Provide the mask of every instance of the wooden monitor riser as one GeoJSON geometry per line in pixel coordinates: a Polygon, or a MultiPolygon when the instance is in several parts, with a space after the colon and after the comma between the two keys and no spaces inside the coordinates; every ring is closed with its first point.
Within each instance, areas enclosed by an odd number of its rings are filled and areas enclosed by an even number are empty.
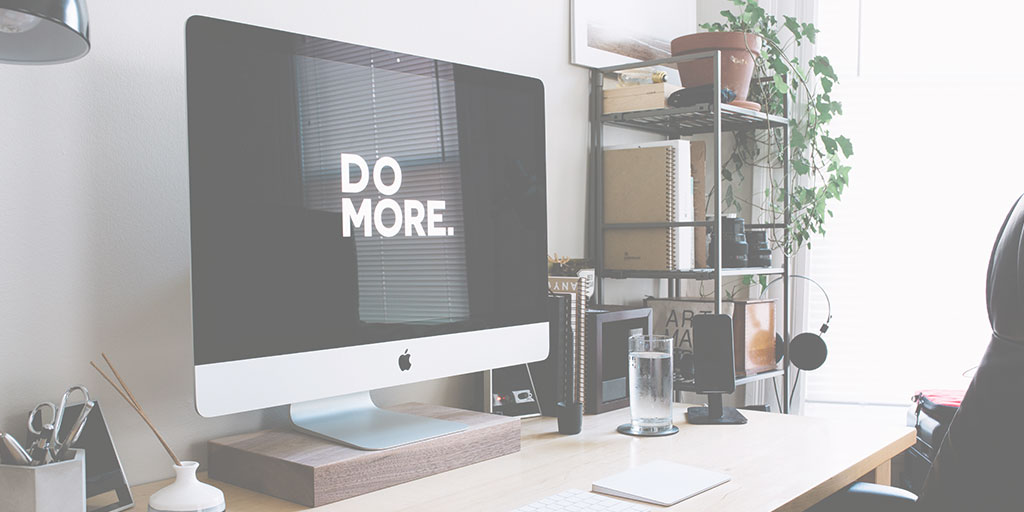
{"type": "Polygon", "coordinates": [[[389,408],[394,411],[458,422],[468,425],[467,430],[385,450],[371,451],[360,450],[302,433],[292,429],[268,430],[216,439],[209,442],[209,474],[212,478],[308,506],[320,506],[519,451],[521,435],[519,419],[434,405],[410,403],[389,408]]]}

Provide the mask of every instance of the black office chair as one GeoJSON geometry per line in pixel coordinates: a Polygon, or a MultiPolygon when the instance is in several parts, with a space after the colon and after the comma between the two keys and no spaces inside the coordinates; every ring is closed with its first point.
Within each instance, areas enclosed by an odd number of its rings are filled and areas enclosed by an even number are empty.
{"type": "Polygon", "coordinates": [[[993,333],[988,348],[944,439],[919,497],[904,490],[875,484],[857,483],[812,508],[814,512],[842,512],[965,511],[972,512],[1024,510],[1024,196],[1009,213],[997,238],[990,261],[987,280],[987,305],[993,333]]]}

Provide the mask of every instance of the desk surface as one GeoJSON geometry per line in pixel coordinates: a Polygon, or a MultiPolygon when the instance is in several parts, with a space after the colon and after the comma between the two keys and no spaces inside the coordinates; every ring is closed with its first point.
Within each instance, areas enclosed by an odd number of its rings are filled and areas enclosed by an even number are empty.
{"type": "MultiPolygon", "coordinates": [[[[593,481],[658,458],[724,472],[732,476],[732,481],[668,508],[651,505],[652,510],[691,511],[800,511],[884,464],[914,443],[915,433],[910,427],[868,425],[805,417],[742,411],[749,421],[748,425],[698,426],[686,424],[683,415],[686,407],[676,404],[676,424],[681,428],[677,435],[659,438],[636,438],[615,433],[615,427],[629,420],[627,409],[584,418],[584,432],[576,436],[557,435],[554,418],[533,418],[522,421],[522,448],[520,452],[317,508],[318,511],[442,511],[447,510],[506,511],[570,488],[589,490],[593,481]]],[[[229,510],[252,512],[285,512],[308,510],[301,506],[229,485],[212,482],[225,492],[229,510]]],[[[164,481],[133,487],[137,509],[145,507],[149,495],[170,482],[164,481]]]]}

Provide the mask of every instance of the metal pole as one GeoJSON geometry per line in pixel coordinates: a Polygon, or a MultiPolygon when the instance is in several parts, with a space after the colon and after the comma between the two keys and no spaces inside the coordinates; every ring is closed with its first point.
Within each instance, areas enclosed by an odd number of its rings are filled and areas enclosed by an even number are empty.
{"type": "MultiPolygon", "coordinates": [[[[789,342],[791,338],[792,310],[791,304],[790,259],[788,248],[791,242],[791,206],[790,197],[791,193],[790,170],[790,146],[789,127],[788,123],[783,127],[784,147],[783,163],[784,167],[784,243],[782,276],[783,280],[783,339],[785,340],[783,366],[784,375],[782,412],[787,415],[790,411],[790,383],[789,379],[790,359],[789,342]]],[[[784,102],[784,109],[788,117],[789,108],[788,93],[784,102]]]]}
{"type": "Polygon", "coordinates": [[[722,180],[721,143],[722,131],[721,78],[721,51],[715,50],[713,58],[713,84],[714,134],[713,149],[714,197],[714,232],[712,238],[712,243],[715,250],[714,267],[714,284],[715,288],[714,301],[714,314],[720,314],[722,309],[722,269],[723,265],[722,242],[722,217],[721,194],[722,180]]]}
{"type": "Polygon", "coordinates": [[[594,197],[590,199],[596,204],[593,210],[595,218],[591,221],[595,228],[593,233],[595,261],[595,299],[598,304],[603,304],[604,246],[604,206],[603,177],[603,125],[602,121],[603,111],[603,73],[597,70],[591,70],[591,158],[594,197]]]}

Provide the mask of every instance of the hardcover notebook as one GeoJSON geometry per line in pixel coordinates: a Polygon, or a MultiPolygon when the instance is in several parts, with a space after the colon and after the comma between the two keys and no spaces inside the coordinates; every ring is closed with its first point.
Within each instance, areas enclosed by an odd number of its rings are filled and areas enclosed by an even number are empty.
{"type": "Polygon", "coordinates": [[[548,276],[549,293],[564,294],[570,296],[570,314],[571,318],[570,327],[573,340],[578,381],[575,386],[578,402],[584,402],[585,394],[585,369],[583,364],[585,360],[586,334],[585,330],[586,306],[586,301],[592,285],[586,277],[548,276]]]}
{"type": "Polygon", "coordinates": [[[594,492],[666,506],[673,505],[731,480],[730,475],[662,460],[658,460],[594,482],[591,487],[594,492]]]}
{"type": "MultiPolygon", "coordinates": [[[[693,221],[693,184],[689,170],[689,142],[674,140],[628,147],[621,149],[606,149],[604,155],[604,223],[633,223],[693,221]]],[[[688,270],[694,267],[693,228],[676,228],[612,229],[604,232],[605,268],[618,270],[688,270]]]]}

